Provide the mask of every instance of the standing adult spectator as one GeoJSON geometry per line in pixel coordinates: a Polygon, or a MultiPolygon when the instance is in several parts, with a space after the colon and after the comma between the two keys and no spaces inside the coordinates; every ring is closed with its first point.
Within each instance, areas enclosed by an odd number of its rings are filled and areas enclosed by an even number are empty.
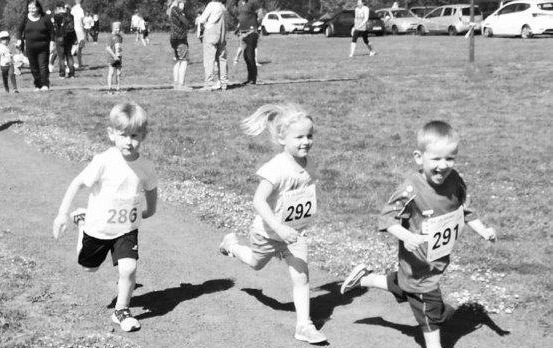
{"type": "Polygon", "coordinates": [[[93,22],[93,18],[92,16],[88,11],[83,19],[83,24],[85,35],[86,42],[89,42],[90,31],[94,23],[93,22]]]}
{"type": "Polygon", "coordinates": [[[353,31],[349,57],[353,57],[355,51],[357,39],[361,36],[369,51],[369,55],[373,56],[376,54],[369,43],[368,36],[368,25],[370,10],[365,4],[367,0],[358,0],[357,5],[355,9],[354,30],[353,31]]]}
{"type": "Polygon", "coordinates": [[[98,14],[94,14],[93,17],[93,24],[90,30],[91,35],[93,42],[93,44],[97,44],[98,42],[98,38],[100,27],[98,14]]]}
{"type": "Polygon", "coordinates": [[[81,68],[84,66],[82,60],[82,51],[85,45],[85,36],[84,25],[83,21],[85,16],[84,11],[81,5],[82,0],[75,0],[75,4],[71,10],[71,14],[74,20],[74,25],[77,41],[75,51],[77,59],[77,63],[75,64],[75,68],[81,68]]]}
{"type": "Polygon", "coordinates": [[[167,12],[170,18],[171,33],[170,36],[170,44],[174,51],[175,64],[173,68],[173,75],[174,87],[175,89],[188,91],[192,89],[184,84],[189,57],[189,48],[187,38],[187,34],[192,22],[186,4],[187,6],[186,0],[173,0],[170,5],[167,12]]]}
{"type": "Polygon", "coordinates": [[[140,21],[141,23],[142,19],[140,16],[139,11],[140,10],[136,9],[131,17],[130,32],[135,34],[135,42],[137,43],[139,42],[140,34],[140,21]]]}
{"type": "Polygon", "coordinates": [[[220,89],[227,90],[228,80],[226,40],[226,31],[227,27],[226,23],[227,11],[225,5],[226,0],[213,0],[207,4],[204,11],[197,19],[198,23],[204,26],[203,41],[203,54],[205,78],[203,90],[216,90],[220,89]],[[218,78],[215,83],[214,70],[215,63],[218,67],[218,78]]]}
{"type": "MultiPolygon", "coordinates": [[[[76,41],[76,36],[73,21],[73,17],[67,12],[63,1],[57,1],[54,17],[55,40],[59,66],[59,74],[60,78],[65,78],[66,74],[66,63],[69,72],[67,77],[72,78],[74,77],[75,73],[73,58],[71,51],[73,45],[76,41]]],[[[51,64],[55,63],[52,60],[51,64]]]]}
{"type": "Polygon", "coordinates": [[[242,38],[244,50],[244,58],[247,68],[248,75],[247,76],[247,80],[243,83],[244,85],[257,83],[257,78],[256,51],[259,37],[258,30],[259,25],[257,13],[260,7],[256,0],[239,0],[237,11],[237,15],[239,23],[238,25],[238,29],[242,38]]]}
{"type": "Polygon", "coordinates": [[[19,26],[17,34],[18,39],[16,46],[22,47],[23,43],[26,50],[30,68],[34,81],[35,90],[48,91],[50,86],[49,75],[49,63],[50,47],[54,45],[54,29],[50,18],[46,16],[42,6],[38,0],[28,0],[24,16],[19,26]]]}

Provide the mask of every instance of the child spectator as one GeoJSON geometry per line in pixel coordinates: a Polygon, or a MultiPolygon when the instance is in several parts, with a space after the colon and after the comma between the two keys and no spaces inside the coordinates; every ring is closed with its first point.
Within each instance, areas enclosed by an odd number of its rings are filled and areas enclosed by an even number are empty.
{"type": "Polygon", "coordinates": [[[98,41],[99,30],[100,30],[99,18],[98,14],[94,14],[93,17],[93,24],[90,31],[92,37],[93,43],[94,44],[96,45],[98,41]]]}
{"type": "Polygon", "coordinates": [[[157,180],[153,163],[139,155],[139,149],[147,133],[147,115],[139,105],[132,103],[122,103],[114,106],[109,116],[108,134],[113,146],[94,157],[90,164],[71,182],[62,200],[58,214],[53,223],[53,236],[57,239],[66,229],[70,207],[78,191],[86,186],[90,191],[86,215],[80,212],[72,214],[74,221],[79,227],[79,233],[77,249],[78,255],[78,262],[86,271],[93,272],[97,270],[111,250],[113,265],[118,267],[119,277],[117,285],[118,293],[112,320],[119,325],[123,331],[132,331],[140,329],[140,324],[131,314],[129,306],[136,280],[138,252],[138,233],[142,219],[150,217],[156,212],[157,200],[157,180]],[[144,190],[146,206],[143,211],[141,196],[144,190]]]}
{"type": "Polygon", "coordinates": [[[17,83],[14,71],[14,67],[12,54],[9,46],[10,38],[10,34],[6,31],[0,31],[0,66],[4,88],[8,94],[10,90],[9,87],[8,80],[10,80],[13,88],[13,93],[18,93],[17,83]]]}
{"type": "Polygon", "coordinates": [[[106,47],[106,51],[108,52],[108,71],[107,82],[110,93],[112,92],[112,86],[113,78],[115,75],[116,91],[120,91],[120,82],[122,70],[122,47],[123,39],[120,34],[121,22],[112,22],[112,34],[110,38],[106,47]]]}
{"type": "Polygon", "coordinates": [[[83,19],[83,26],[85,34],[85,39],[88,43],[91,29],[94,23],[94,21],[92,16],[88,11],[83,19]]]}
{"type": "Polygon", "coordinates": [[[250,233],[250,247],[239,244],[235,233],[230,233],[225,236],[220,246],[220,252],[225,255],[235,257],[255,270],[260,270],[274,257],[285,260],[288,266],[293,285],[293,300],[296,311],[297,323],[294,338],[314,344],[327,341],[326,336],[316,329],[310,319],[310,294],[307,257],[308,249],[306,237],[307,229],[316,213],[316,194],[314,180],[310,174],[311,166],[307,157],[313,142],[313,119],[304,111],[296,105],[264,105],[242,122],[246,135],[257,136],[268,128],[272,141],[280,146],[282,151],[265,164],[257,171],[260,181],[252,202],[257,212],[250,233]]]}
{"type": "Polygon", "coordinates": [[[353,269],[340,288],[343,293],[360,286],[386,290],[392,293],[398,302],[408,301],[415,316],[423,331],[426,347],[431,348],[441,347],[440,338],[440,328],[451,312],[447,310],[438,284],[450,261],[450,253],[466,222],[475,231],[487,240],[494,241],[497,236],[493,228],[486,228],[483,224],[467,206],[467,196],[465,183],[453,166],[458,152],[459,137],[449,124],[441,121],[431,121],[419,130],[417,137],[418,146],[414,152],[414,159],[419,168],[419,172],[409,174],[384,207],[379,220],[379,231],[386,231],[399,239],[399,270],[386,275],[376,274],[367,266],[359,265],[353,269]]]}
{"type": "Polygon", "coordinates": [[[12,57],[15,75],[21,75],[21,68],[24,66],[29,66],[29,62],[27,58],[23,53],[20,48],[16,47],[14,49],[14,53],[12,57]]]}
{"type": "MultiPolygon", "coordinates": [[[[67,69],[68,73],[67,77],[71,78],[75,78],[75,70],[73,57],[71,52],[73,45],[77,40],[76,34],[74,28],[73,16],[68,13],[66,9],[63,1],[59,1],[56,6],[53,22],[55,34],[55,41],[56,49],[59,65],[59,78],[65,78],[67,69]]],[[[54,63],[55,56],[52,57],[50,64],[54,63]]]]}

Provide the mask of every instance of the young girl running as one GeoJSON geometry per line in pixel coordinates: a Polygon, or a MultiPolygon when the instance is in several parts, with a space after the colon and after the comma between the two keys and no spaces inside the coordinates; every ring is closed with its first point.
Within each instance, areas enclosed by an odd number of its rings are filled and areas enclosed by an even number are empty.
{"type": "Polygon", "coordinates": [[[256,173],[260,179],[259,185],[254,195],[253,204],[257,212],[250,233],[250,247],[238,244],[236,233],[226,234],[220,246],[220,253],[237,258],[255,270],[261,270],[274,256],[285,260],[288,266],[293,285],[293,301],[296,309],[297,323],[294,338],[311,343],[319,343],[327,340],[325,336],[315,328],[310,318],[309,274],[308,276],[306,230],[316,212],[316,198],[314,181],[309,173],[310,166],[307,157],[313,141],[313,120],[307,113],[296,105],[264,105],[252,115],[244,120],[242,124],[245,134],[256,137],[267,128],[273,142],[281,147],[282,151],[261,167],[256,173]]]}

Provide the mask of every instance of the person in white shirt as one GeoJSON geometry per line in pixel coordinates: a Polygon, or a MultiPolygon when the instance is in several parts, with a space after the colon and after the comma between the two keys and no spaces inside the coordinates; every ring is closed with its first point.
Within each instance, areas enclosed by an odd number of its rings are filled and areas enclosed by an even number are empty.
{"type": "Polygon", "coordinates": [[[131,17],[130,32],[135,34],[135,42],[138,43],[140,38],[140,23],[142,20],[138,10],[135,10],[133,15],[131,17]]]}
{"type": "Polygon", "coordinates": [[[53,224],[53,235],[56,240],[66,229],[71,205],[80,189],[88,188],[90,192],[86,211],[79,209],[72,214],[74,222],[78,225],[79,233],[77,249],[78,255],[78,262],[87,272],[96,272],[111,251],[113,265],[118,267],[118,293],[112,320],[121,326],[122,331],[134,331],[140,328],[138,320],[133,317],[129,309],[130,302],[135,285],[138,255],[138,233],[142,220],[150,217],[155,214],[157,205],[157,178],[153,163],[140,155],[139,148],[146,136],[148,122],[146,112],[136,103],[122,103],[114,106],[110,113],[107,131],[113,146],[101,153],[96,155],[81,173],[76,176],[69,186],[64,196],[53,224]],[[142,195],[144,195],[146,206],[143,210],[142,195]]]}
{"type": "Polygon", "coordinates": [[[81,5],[82,0],[75,0],[75,5],[71,9],[71,14],[74,19],[74,27],[77,38],[77,42],[73,49],[74,53],[77,58],[77,63],[75,64],[75,68],[83,67],[82,56],[82,51],[85,45],[85,36],[84,23],[83,21],[85,16],[84,11],[81,5]]]}
{"type": "Polygon", "coordinates": [[[83,21],[83,25],[85,34],[85,38],[87,42],[89,41],[89,37],[91,29],[92,28],[94,24],[94,20],[91,14],[89,13],[87,13],[84,18],[83,21]]]}
{"type": "Polygon", "coordinates": [[[361,36],[369,51],[369,55],[373,57],[376,53],[372,48],[369,42],[368,37],[368,24],[370,12],[369,8],[365,4],[367,0],[358,0],[357,5],[355,9],[355,13],[354,26],[352,34],[352,40],[351,44],[349,58],[353,57],[355,51],[357,39],[361,36]]]}

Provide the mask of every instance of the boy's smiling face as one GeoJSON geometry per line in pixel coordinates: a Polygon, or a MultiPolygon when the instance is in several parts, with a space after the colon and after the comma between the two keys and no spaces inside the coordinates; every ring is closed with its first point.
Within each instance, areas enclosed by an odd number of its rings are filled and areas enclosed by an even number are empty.
{"type": "Polygon", "coordinates": [[[453,168],[458,151],[458,141],[447,138],[437,138],[427,144],[424,151],[416,150],[414,153],[415,161],[422,168],[422,172],[428,182],[433,186],[437,186],[442,185],[451,172],[453,168]]]}

